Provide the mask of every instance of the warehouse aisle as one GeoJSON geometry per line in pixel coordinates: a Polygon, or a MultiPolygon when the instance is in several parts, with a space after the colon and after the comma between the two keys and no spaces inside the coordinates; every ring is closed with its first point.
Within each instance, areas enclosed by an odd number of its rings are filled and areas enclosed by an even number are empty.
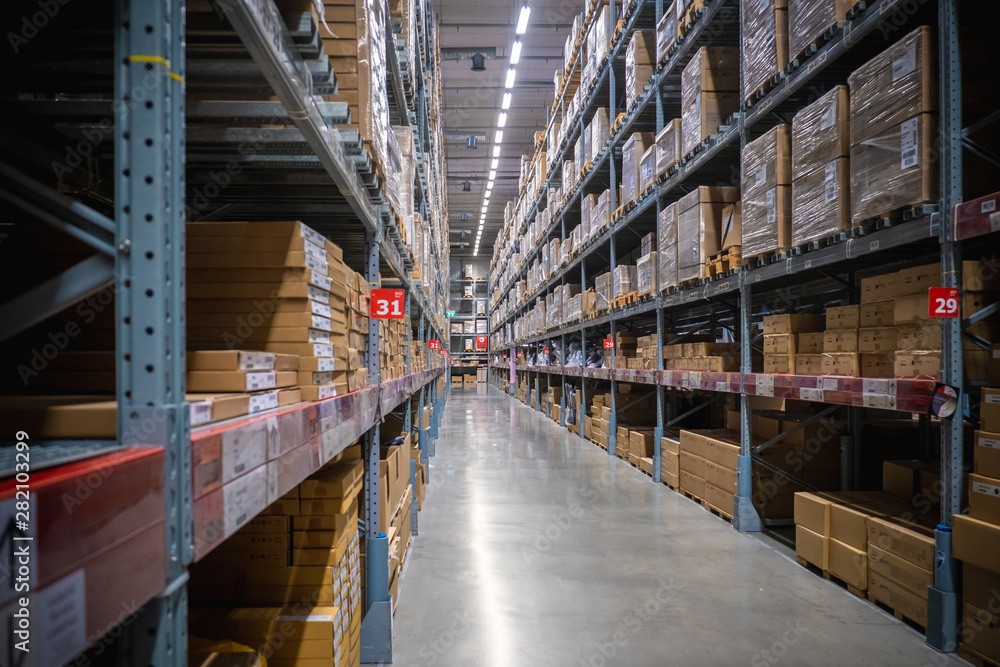
{"type": "Polygon", "coordinates": [[[401,584],[394,643],[395,667],[471,667],[723,665],[957,665],[966,663],[927,649],[923,637],[888,615],[798,566],[786,551],[771,542],[735,533],[731,526],[677,494],[497,390],[482,386],[451,392],[429,474],[427,498],[401,584]]]}

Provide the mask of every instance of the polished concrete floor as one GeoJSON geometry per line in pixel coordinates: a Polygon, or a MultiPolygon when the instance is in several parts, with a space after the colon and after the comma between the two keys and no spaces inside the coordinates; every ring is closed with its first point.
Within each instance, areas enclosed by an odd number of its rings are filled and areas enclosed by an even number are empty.
{"type": "Polygon", "coordinates": [[[394,631],[394,666],[584,667],[619,666],[816,665],[966,665],[926,647],[922,636],[882,611],[795,564],[792,553],[769,538],[743,535],[701,508],[501,392],[481,386],[454,390],[449,398],[435,455],[430,461],[429,488],[400,588],[394,631]]]}

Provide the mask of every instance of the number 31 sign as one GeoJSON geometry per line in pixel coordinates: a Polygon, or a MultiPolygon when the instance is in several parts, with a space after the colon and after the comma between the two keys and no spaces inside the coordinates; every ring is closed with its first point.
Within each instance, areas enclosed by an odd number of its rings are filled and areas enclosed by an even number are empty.
{"type": "Polygon", "coordinates": [[[931,287],[929,291],[928,316],[932,318],[953,318],[959,316],[959,301],[957,288],[951,288],[931,287]]]}
{"type": "Polygon", "coordinates": [[[405,290],[399,289],[375,288],[371,290],[371,300],[370,317],[377,319],[403,319],[405,316],[405,290]]]}

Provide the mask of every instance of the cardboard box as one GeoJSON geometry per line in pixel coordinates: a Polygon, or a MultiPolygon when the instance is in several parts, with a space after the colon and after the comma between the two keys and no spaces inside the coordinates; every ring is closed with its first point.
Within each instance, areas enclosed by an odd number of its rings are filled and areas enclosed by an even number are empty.
{"type": "Polygon", "coordinates": [[[828,567],[830,572],[851,586],[859,590],[865,590],[868,585],[868,558],[867,551],[857,549],[831,538],[828,542],[828,567]]]}
{"type": "Polygon", "coordinates": [[[821,314],[783,314],[779,315],[768,315],[764,317],[764,334],[798,334],[804,332],[822,332],[825,322],[825,316],[821,314]]]}
{"type": "Polygon", "coordinates": [[[908,502],[912,500],[917,490],[921,463],[917,461],[883,461],[882,488],[887,492],[908,502]]]}
{"type": "Polygon", "coordinates": [[[822,374],[827,375],[854,376],[858,376],[860,372],[860,364],[859,355],[855,352],[838,352],[834,353],[823,353],[822,374]]]}
{"type": "Polygon", "coordinates": [[[970,478],[969,517],[1000,525],[1000,480],[973,473],[970,478]]]}
{"type": "Polygon", "coordinates": [[[729,187],[711,187],[701,186],[685,196],[678,202],[677,233],[677,279],[682,282],[707,276],[705,265],[708,258],[719,252],[722,212],[726,205],[731,204],[739,199],[739,189],[729,187]]]}
{"type": "Polygon", "coordinates": [[[830,506],[830,529],[827,534],[840,543],[858,550],[865,550],[868,546],[868,519],[871,514],[855,506],[851,506],[833,501],[830,506]]]}
{"type": "Polygon", "coordinates": [[[803,332],[796,334],[796,352],[806,354],[821,354],[823,351],[823,345],[825,333],[820,330],[815,332],[803,332]]]}
{"type": "Polygon", "coordinates": [[[826,330],[839,330],[858,329],[860,325],[860,305],[846,305],[848,306],[831,307],[826,309],[826,330]]]}
{"type": "Polygon", "coordinates": [[[873,545],[868,546],[868,564],[869,570],[890,580],[916,595],[926,599],[927,593],[927,587],[934,583],[934,573],[873,545]]]}
{"type": "Polygon", "coordinates": [[[763,373],[788,374],[792,374],[796,373],[796,365],[795,363],[796,355],[792,354],[764,354],[763,373]]]}
{"type": "MultiPolygon", "coordinates": [[[[824,170],[825,166],[838,159],[848,157],[850,148],[849,99],[848,86],[836,86],[821,96],[816,101],[797,112],[792,121],[792,167],[793,179],[797,180],[809,174],[824,170]]],[[[810,7],[808,11],[814,11],[816,7],[810,7]]]]}
{"type": "Polygon", "coordinates": [[[824,354],[806,354],[800,353],[796,355],[796,374],[803,375],[821,375],[825,372],[823,366],[824,354]]]}
{"type": "Polygon", "coordinates": [[[691,430],[681,430],[679,436],[679,453],[687,452],[692,455],[700,458],[704,457],[705,450],[704,441],[699,432],[691,430]]]}
{"type": "MultiPolygon", "coordinates": [[[[981,607],[977,607],[964,600],[961,627],[963,641],[962,645],[966,650],[970,649],[987,660],[981,664],[993,663],[1000,660],[1000,616],[981,607]]],[[[983,605],[993,609],[993,605],[983,605]]]]}
{"type": "MultiPolygon", "coordinates": [[[[707,484],[711,484],[719,490],[729,494],[731,496],[737,492],[737,474],[736,470],[730,469],[713,462],[705,460],[705,480],[707,484]]],[[[716,507],[730,513],[732,504],[731,502],[726,505],[716,507]]],[[[705,499],[711,502],[710,498],[705,499]]]]}
{"type": "Polygon", "coordinates": [[[889,353],[894,352],[897,348],[897,327],[874,327],[859,329],[858,334],[858,351],[862,353],[889,353]]]}
{"type": "Polygon", "coordinates": [[[861,304],[860,311],[860,326],[863,328],[886,327],[892,327],[895,323],[895,301],[889,300],[875,301],[861,304]]]}
{"type": "Polygon", "coordinates": [[[979,430],[975,432],[973,457],[974,463],[974,472],[979,475],[995,478],[1000,478],[1000,433],[994,433],[979,430]]]}
{"type": "Polygon", "coordinates": [[[889,518],[871,517],[868,522],[869,530],[868,540],[869,544],[894,554],[925,569],[932,570],[934,563],[935,545],[933,536],[929,536],[914,529],[893,522],[889,518]]]}
{"type": "Polygon", "coordinates": [[[980,412],[981,428],[982,430],[996,433],[1000,431],[1000,388],[982,388],[981,393],[980,412]]]}
{"type": "Polygon", "coordinates": [[[794,520],[797,526],[801,526],[818,535],[826,536],[830,534],[831,506],[830,501],[816,494],[805,492],[794,493],[794,520]]]}
{"type": "Polygon", "coordinates": [[[926,626],[927,622],[927,602],[926,597],[920,597],[894,581],[875,571],[869,571],[868,592],[870,597],[881,602],[919,625],[926,626]]]}
{"type": "Polygon", "coordinates": [[[701,457],[682,450],[679,456],[679,467],[682,472],[687,472],[695,476],[704,480],[705,476],[705,459],[701,457]]]}
{"type": "Polygon", "coordinates": [[[956,514],[953,518],[953,554],[955,558],[962,561],[967,565],[972,565],[994,574],[1000,575],[1000,562],[995,555],[1000,552],[1000,526],[964,515],[956,514]]]}
{"type": "Polygon", "coordinates": [[[727,515],[732,516],[734,509],[734,491],[726,490],[730,487],[720,488],[706,480],[704,487],[705,489],[705,495],[703,499],[706,502],[712,507],[727,515]]]}
{"type": "Polygon", "coordinates": [[[765,334],[763,340],[763,353],[766,355],[775,355],[773,354],[787,355],[796,353],[796,334],[765,334]]]}
{"type": "Polygon", "coordinates": [[[705,483],[704,479],[682,468],[679,473],[679,487],[685,491],[700,499],[704,498],[705,492],[705,483]]]}
{"type": "Polygon", "coordinates": [[[832,330],[828,329],[824,334],[824,343],[823,352],[828,353],[851,352],[858,352],[858,329],[842,329],[832,330]]]}
{"type": "Polygon", "coordinates": [[[890,378],[895,377],[894,362],[894,353],[890,352],[884,353],[862,353],[860,356],[860,373],[862,378],[890,378]]]}
{"type": "Polygon", "coordinates": [[[901,378],[920,377],[936,378],[940,376],[941,360],[941,350],[908,350],[896,352],[894,356],[894,375],[901,378]]]}
{"type": "Polygon", "coordinates": [[[965,562],[962,567],[962,596],[964,603],[980,608],[988,608],[997,596],[997,592],[1000,591],[1000,574],[988,571],[965,562]]]}
{"type": "Polygon", "coordinates": [[[829,561],[828,538],[801,525],[796,525],[796,556],[824,570],[829,570],[829,561]]]}

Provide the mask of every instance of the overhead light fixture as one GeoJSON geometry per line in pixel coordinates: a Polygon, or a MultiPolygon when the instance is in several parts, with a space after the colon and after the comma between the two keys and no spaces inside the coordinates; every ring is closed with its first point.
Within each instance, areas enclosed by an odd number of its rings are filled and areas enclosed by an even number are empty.
{"type": "Polygon", "coordinates": [[[484,204],[482,208],[482,213],[486,213],[488,209],[488,205],[484,204]]]}
{"type": "Polygon", "coordinates": [[[498,168],[499,160],[498,158],[494,158],[491,164],[491,168],[494,169],[498,168]]]}
{"type": "Polygon", "coordinates": [[[506,75],[505,86],[506,89],[511,89],[514,83],[516,75],[516,70],[513,68],[509,68],[506,75]]]}
{"type": "Polygon", "coordinates": [[[494,169],[490,171],[489,180],[495,180],[496,174],[496,170],[494,169]]]}
{"type": "Polygon", "coordinates": [[[477,149],[477,136],[469,136],[467,140],[467,147],[470,149],[477,149]]]}
{"type": "Polygon", "coordinates": [[[462,191],[465,192],[471,192],[471,182],[469,181],[465,181],[462,185],[462,191]]]}
{"type": "Polygon", "coordinates": [[[507,113],[501,112],[498,117],[498,128],[502,128],[505,126],[507,118],[507,113]]]}
{"type": "Polygon", "coordinates": [[[508,110],[510,107],[512,98],[512,94],[509,92],[505,92],[503,96],[502,103],[502,107],[501,105],[502,110],[508,110]]]}
{"type": "Polygon", "coordinates": [[[471,70],[477,72],[481,72],[486,70],[485,63],[485,56],[481,53],[475,53],[472,57],[472,65],[471,70]]]}
{"type": "Polygon", "coordinates": [[[501,150],[501,149],[500,145],[495,145],[493,151],[493,157],[499,157],[501,150]]]}
{"type": "Polygon", "coordinates": [[[516,34],[521,35],[525,33],[530,15],[530,7],[525,4],[521,8],[516,28],[516,34]]]}
{"type": "Polygon", "coordinates": [[[467,213],[462,213],[460,216],[461,221],[464,222],[468,221],[468,217],[469,217],[467,213]]]}
{"type": "Polygon", "coordinates": [[[502,143],[503,135],[503,131],[498,129],[495,135],[495,144],[499,144],[502,143]]]}
{"type": "Polygon", "coordinates": [[[513,42],[511,53],[509,61],[510,65],[518,64],[520,57],[522,46],[521,40],[516,40],[518,41],[513,42]]]}

